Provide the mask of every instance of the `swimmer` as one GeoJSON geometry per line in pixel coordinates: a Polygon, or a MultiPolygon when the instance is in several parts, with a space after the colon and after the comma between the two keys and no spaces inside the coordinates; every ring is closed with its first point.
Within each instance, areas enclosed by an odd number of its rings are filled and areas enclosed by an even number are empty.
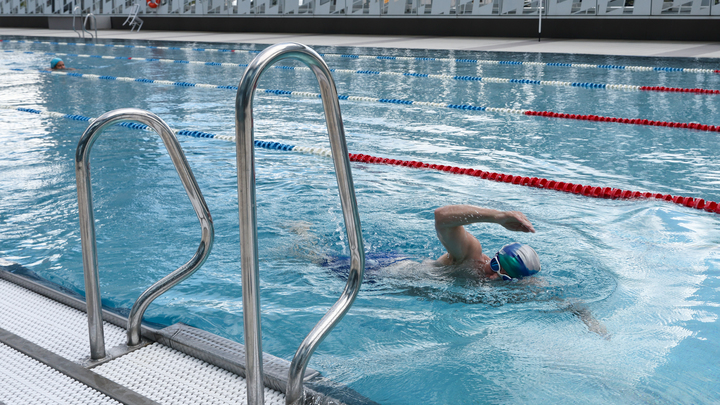
{"type": "Polygon", "coordinates": [[[51,70],[74,70],[76,69],[66,67],[62,59],[58,58],[53,58],[50,63],[50,66],[51,70]]]}
{"type": "Polygon", "coordinates": [[[465,230],[464,225],[479,223],[495,223],[513,231],[534,233],[535,229],[525,215],[517,211],[501,211],[469,205],[451,205],[435,209],[435,226],[438,238],[448,252],[435,261],[437,265],[456,268],[478,278],[485,278],[493,280],[500,279],[508,281],[514,281],[531,276],[539,272],[541,268],[537,253],[531,247],[516,242],[504,246],[491,258],[483,253],[481,243],[471,234],[465,230]]]}
{"type": "MultiPolygon", "coordinates": [[[[513,231],[534,233],[535,229],[525,215],[517,211],[501,211],[468,205],[452,205],[435,209],[435,227],[439,239],[448,252],[435,261],[437,265],[459,269],[476,277],[497,280],[516,281],[537,274],[541,269],[539,258],[536,252],[528,246],[515,242],[504,246],[491,258],[483,253],[481,243],[464,229],[464,225],[476,223],[495,223],[513,231]]],[[[606,339],[611,339],[605,326],[593,316],[589,309],[580,302],[558,299],[562,308],[580,319],[588,328],[588,330],[606,339]]]]}
{"type": "MultiPolygon", "coordinates": [[[[399,252],[376,252],[366,253],[366,273],[377,273],[381,269],[384,276],[403,276],[404,272],[412,271],[427,277],[446,276],[457,278],[465,278],[516,281],[540,272],[540,262],[537,254],[531,247],[516,242],[505,246],[492,258],[484,254],[480,242],[464,229],[464,225],[486,222],[499,224],[510,230],[524,232],[536,232],[524,214],[516,211],[500,211],[468,205],[451,205],[435,209],[435,226],[438,238],[448,252],[436,260],[428,259],[419,263],[399,252]],[[422,266],[408,266],[412,264],[419,264],[422,266]]],[[[292,250],[297,257],[303,257],[323,266],[330,268],[340,274],[346,273],[349,268],[349,257],[337,255],[320,249],[317,236],[310,231],[312,225],[303,221],[285,225],[292,232],[300,236],[292,250]]]]}
{"type": "MultiPolygon", "coordinates": [[[[538,273],[541,268],[537,253],[531,247],[515,242],[503,247],[491,258],[483,253],[481,243],[472,235],[465,230],[463,226],[478,223],[495,223],[513,231],[534,233],[535,229],[525,215],[517,211],[501,211],[468,205],[451,205],[435,209],[435,225],[437,236],[448,252],[436,260],[428,259],[420,263],[399,253],[389,252],[375,252],[366,254],[365,283],[375,283],[380,279],[445,278],[443,277],[515,281],[526,278],[538,273]]],[[[328,268],[334,273],[346,278],[350,261],[349,257],[339,256],[322,250],[318,237],[310,230],[313,225],[304,221],[284,225],[292,232],[299,236],[296,247],[290,250],[296,255],[328,268]]],[[[562,312],[568,312],[582,321],[590,331],[606,339],[610,339],[610,335],[604,325],[593,316],[589,309],[581,301],[558,298],[552,299],[557,300],[562,312]]],[[[411,287],[406,293],[428,296],[422,288],[411,287]]]]}

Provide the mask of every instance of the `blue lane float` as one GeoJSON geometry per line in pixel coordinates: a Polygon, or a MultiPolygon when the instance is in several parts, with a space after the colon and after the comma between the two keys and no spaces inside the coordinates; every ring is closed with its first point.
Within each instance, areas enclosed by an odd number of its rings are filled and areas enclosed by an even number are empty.
{"type": "MultiPolygon", "coordinates": [[[[20,107],[6,106],[0,106],[0,109],[12,110],[39,115],[44,115],[83,122],[93,122],[96,118],[75,114],[66,114],[54,112],[47,112],[36,109],[20,107]]],[[[299,148],[295,145],[286,144],[277,142],[256,140],[253,142],[256,147],[273,150],[290,151],[297,149],[303,149],[309,151],[326,151],[322,148],[299,148]]],[[[221,136],[216,134],[195,130],[172,130],[177,135],[198,138],[226,140],[234,142],[234,137],[230,136],[221,136]]],[[[134,122],[123,122],[115,124],[117,126],[137,130],[153,130],[147,125],[134,122]]],[[[321,155],[326,153],[317,153],[321,155]]]]}

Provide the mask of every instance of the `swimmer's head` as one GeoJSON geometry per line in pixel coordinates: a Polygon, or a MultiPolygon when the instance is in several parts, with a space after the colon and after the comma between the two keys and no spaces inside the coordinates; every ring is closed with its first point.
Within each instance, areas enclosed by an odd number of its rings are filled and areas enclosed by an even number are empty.
{"type": "Polygon", "coordinates": [[[54,58],[50,61],[50,65],[51,69],[59,69],[64,68],[64,64],[61,58],[54,58]],[[60,65],[62,66],[57,66],[60,65]]]}
{"type": "Polygon", "coordinates": [[[497,273],[505,280],[516,280],[536,274],[541,270],[539,258],[536,252],[530,246],[515,242],[510,244],[503,246],[490,261],[490,266],[493,272],[497,273]]]}

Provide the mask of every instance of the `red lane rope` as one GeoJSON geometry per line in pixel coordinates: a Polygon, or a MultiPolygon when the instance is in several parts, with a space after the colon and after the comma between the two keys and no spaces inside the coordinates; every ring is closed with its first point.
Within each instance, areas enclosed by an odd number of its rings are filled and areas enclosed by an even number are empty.
{"type": "MultiPolygon", "coordinates": [[[[709,94],[720,94],[720,90],[707,89],[697,88],[679,88],[675,87],[653,86],[640,86],[639,90],[647,91],[670,92],[682,92],[686,93],[709,94]]],[[[719,71],[715,71],[716,73],[719,71]]]]}
{"type": "Polygon", "coordinates": [[[535,111],[529,110],[524,113],[525,115],[534,116],[539,116],[559,118],[581,120],[608,122],[612,122],[628,124],[652,126],[660,126],[678,128],[687,128],[706,131],[720,132],[720,126],[709,125],[696,123],[684,123],[668,121],[659,121],[644,119],[633,119],[610,117],[594,115],[586,115],[558,113],[549,111],[535,111]]]}
{"type": "Polygon", "coordinates": [[[693,197],[675,196],[667,194],[633,191],[614,188],[561,182],[535,177],[525,177],[452,166],[429,164],[418,161],[409,161],[385,158],[368,155],[351,153],[349,156],[351,161],[375,164],[384,164],[415,168],[421,168],[477,177],[489,180],[536,188],[553,190],[595,198],[616,199],[656,199],[668,201],[691,208],[720,214],[720,205],[716,202],[693,197]]]}

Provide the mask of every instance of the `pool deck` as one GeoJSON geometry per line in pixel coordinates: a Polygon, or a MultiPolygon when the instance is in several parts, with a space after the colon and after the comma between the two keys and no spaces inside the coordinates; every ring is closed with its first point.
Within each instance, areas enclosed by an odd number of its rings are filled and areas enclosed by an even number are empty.
{"type": "MultiPolygon", "coordinates": [[[[142,30],[138,33],[127,30],[100,30],[97,35],[101,39],[116,39],[228,43],[243,43],[272,44],[282,42],[298,42],[311,46],[334,46],[460,50],[471,51],[530,52],[574,54],[612,55],[655,57],[720,58],[720,42],[608,40],[555,39],[517,38],[400,36],[351,35],[291,34],[259,33],[242,33],[142,30]]],[[[0,36],[16,36],[78,38],[73,30],[60,30],[21,28],[0,28],[0,36]]]]}

